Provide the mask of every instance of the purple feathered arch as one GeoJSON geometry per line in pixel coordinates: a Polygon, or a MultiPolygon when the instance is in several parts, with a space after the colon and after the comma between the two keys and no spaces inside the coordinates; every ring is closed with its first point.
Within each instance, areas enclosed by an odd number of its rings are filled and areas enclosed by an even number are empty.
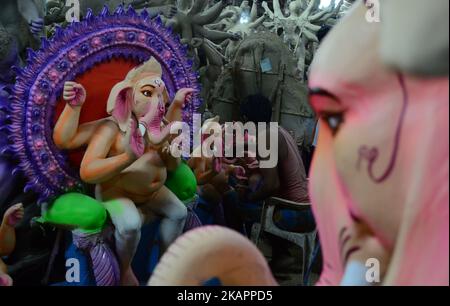
{"type": "Polygon", "coordinates": [[[198,74],[192,71],[192,61],[187,59],[187,48],[181,44],[180,39],[161,23],[159,18],[151,19],[145,10],[140,15],[130,7],[127,11],[120,7],[111,15],[106,6],[98,17],[89,12],[84,21],[73,23],[65,29],[57,28],[54,37],[49,40],[42,39],[41,47],[37,52],[29,50],[26,68],[17,70],[17,81],[14,88],[9,109],[10,114],[7,129],[9,133],[9,149],[19,160],[19,170],[23,171],[29,181],[24,190],[33,190],[39,194],[41,203],[70,190],[83,190],[83,185],[77,173],[70,166],[65,155],[55,147],[52,139],[53,119],[55,106],[62,92],[65,81],[72,80],[97,64],[115,57],[129,58],[142,62],[153,56],[162,64],[165,83],[172,99],[178,89],[185,87],[194,88],[197,92],[184,110],[183,120],[192,125],[192,115],[201,103],[199,96],[200,88],[198,81],[198,74]]]}

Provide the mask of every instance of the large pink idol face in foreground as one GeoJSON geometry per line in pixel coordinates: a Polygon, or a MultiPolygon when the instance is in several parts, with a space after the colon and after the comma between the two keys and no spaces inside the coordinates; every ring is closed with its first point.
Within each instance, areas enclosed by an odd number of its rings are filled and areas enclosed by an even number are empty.
{"type": "Polygon", "coordinates": [[[310,86],[312,90],[311,103],[321,118],[321,126],[317,149],[311,172],[310,191],[324,255],[324,268],[319,284],[339,284],[351,271],[345,270],[354,263],[365,265],[367,259],[374,258],[380,262],[381,282],[387,285],[448,285],[449,281],[449,110],[448,77],[440,79],[417,79],[391,71],[381,62],[379,54],[380,23],[368,23],[365,18],[367,10],[361,3],[331,32],[316,55],[311,71],[310,86]]]}

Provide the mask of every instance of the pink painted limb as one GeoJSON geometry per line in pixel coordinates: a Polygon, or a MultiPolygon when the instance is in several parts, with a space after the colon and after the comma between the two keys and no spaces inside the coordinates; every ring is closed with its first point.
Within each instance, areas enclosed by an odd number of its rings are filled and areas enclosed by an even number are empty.
{"type": "Polygon", "coordinates": [[[24,209],[22,203],[17,203],[19,204],[16,204],[11,207],[5,212],[4,219],[6,221],[6,225],[8,225],[12,227],[14,227],[22,220],[24,213],[24,209]]]}
{"type": "Polygon", "coordinates": [[[13,285],[13,281],[10,276],[6,274],[1,274],[0,272],[0,287],[5,286],[3,287],[8,287],[13,285]]]}
{"type": "Polygon", "coordinates": [[[247,238],[232,230],[217,226],[206,226],[188,232],[175,241],[161,259],[148,283],[150,286],[169,285],[200,285],[204,282],[214,277],[218,277],[224,286],[237,285],[246,285],[250,286],[261,285],[275,286],[276,284],[265,259],[258,249],[247,238]]]}
{"type": "Polygon", "coordinates": [[[9,208],[5,213],[2,224],[0,226],[0,256],[6,256],[11,254],[15,247],[16,242],[16,238],[15,231],[14,227],[22,220],[24,213],[23,205],[20,203],[9,208]]]}

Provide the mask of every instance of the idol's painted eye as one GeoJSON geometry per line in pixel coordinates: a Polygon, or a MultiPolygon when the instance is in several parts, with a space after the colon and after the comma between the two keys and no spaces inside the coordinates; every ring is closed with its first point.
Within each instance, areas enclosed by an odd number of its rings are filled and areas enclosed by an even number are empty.
{"type": "Polygon", "coordinates": [[[144,96],[148,97],[152,97],[152,92],[148,90],[144,90],[141,92],[144,96]]]}
{"type": "Polygon", "coordinates": [[[333,135],[336,135],[339,130],[341,126],[344,122],[344,113],[325,113],[327,114],[322,114],[322,117],[332,132],[333,135]]]}

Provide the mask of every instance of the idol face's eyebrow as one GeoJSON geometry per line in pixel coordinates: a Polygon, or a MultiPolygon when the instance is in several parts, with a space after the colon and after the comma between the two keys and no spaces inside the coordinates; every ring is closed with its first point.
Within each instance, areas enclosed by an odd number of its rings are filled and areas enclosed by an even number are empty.
{"type": "Polygon", "coordinates": [[[330,92],[324,89],[320,88],[309,88],[309,103],[317,113],[325,110],[331,111],[332,110],[336,111],[341,110],[342,104],[339,98],[330,92]]]}
{"type": "Polygon", "coordinates": [[[339,103],[340,103],[340,101],[335,95],[324,89],[320,88],[309,88],[309,96],[311,97],[318,96],[327,97],[332,99],[339,103]]]}
{"type": "Polygon", "coordinates": [[[148,84],[144,85],[140,88],[143,89],[147,87],[151,87],[153,89],[157,88],[156,87],[152,85],[148,84]]]}

